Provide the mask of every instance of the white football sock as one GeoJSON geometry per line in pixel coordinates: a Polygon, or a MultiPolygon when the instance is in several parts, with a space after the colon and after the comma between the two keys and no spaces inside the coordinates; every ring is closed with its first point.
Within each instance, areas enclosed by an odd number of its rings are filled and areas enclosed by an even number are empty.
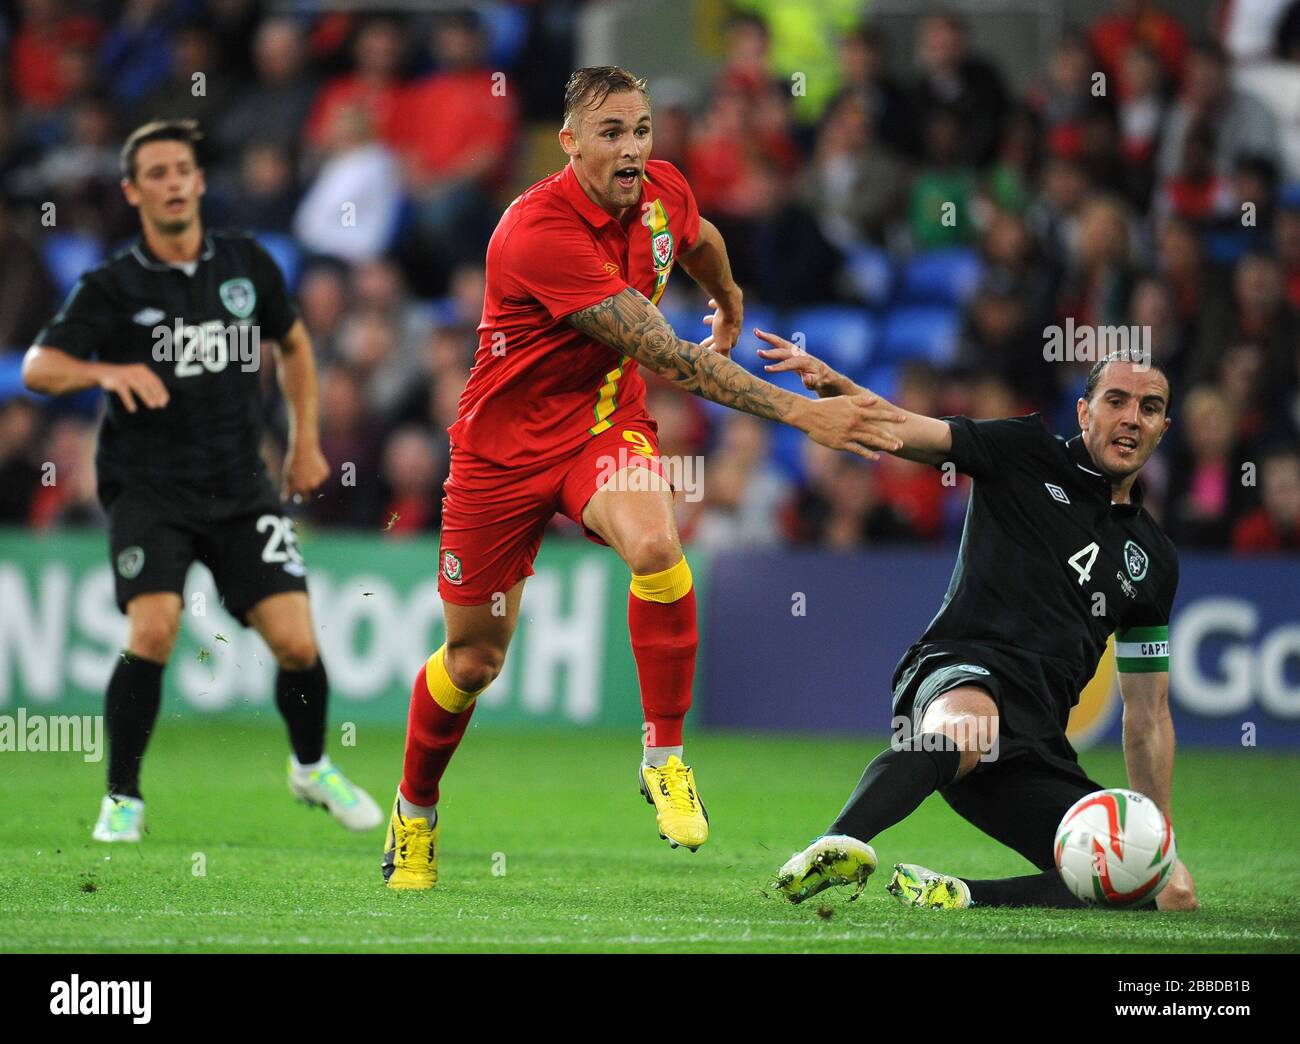
{"type": "Polygon", "coordinates": [[[398,795],[398,810],[400,815],[405,818],[424,818],[431,828],[437,820],[437,812],[436,805],[426,806],[421,806],[413,804],[404,797],[399,788],[398,795]]]}
{"type": "Polygon", "coordinates": [[[644,747],[643,764],[653,767],[660,768],[665,765],[670,756],[676,756],[679,760],[683,760],[683,745],[676,746],[644,747]]]}

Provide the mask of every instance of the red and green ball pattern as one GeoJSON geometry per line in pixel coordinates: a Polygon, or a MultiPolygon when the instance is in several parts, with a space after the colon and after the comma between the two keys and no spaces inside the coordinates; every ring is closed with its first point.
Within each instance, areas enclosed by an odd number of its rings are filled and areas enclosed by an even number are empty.
{"type": "Polygon", "coordinates": [[[1083,901],[1111,907],[1133,906],[1154,899],[1164,887],[1177,858],[1171,823],[1154,802],[1138,792],[1117,788],[1099,791],[1084,797],[1068,810],[1058,828],[1055,847],[1055,861],[1068,888],[1083,901]]]}

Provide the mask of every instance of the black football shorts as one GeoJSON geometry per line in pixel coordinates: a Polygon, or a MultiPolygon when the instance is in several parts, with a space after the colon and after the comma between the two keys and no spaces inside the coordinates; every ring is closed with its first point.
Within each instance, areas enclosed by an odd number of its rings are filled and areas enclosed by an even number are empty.
{"type": "Polygon", "coordinates": [[[190,504],[166,499],[166,494],[142,487],[122,489],[109,506],[110,561],[114,574],[117,603],[122,611],[137,594],[172,591],[183,596],[186,577],[192,563],[201,561],[212,573],[225,609],[244,624],[249,610],[266,597],[283,592],[306,591],[306,570],[296,539],[293,522],[269,488],[241,503],[190,504]]]}
{"type": "Polygon", "coordinates": [[[982,761],[963,779],[939,790],[941,795],[958,814],[1044,871],[1054,866],[1053,845],[1057,828],[1066,811],[1083,796],[1104,788],[1087,776],[1064,732],[1072,700],[1069,683],[1040,658],[985,643],[938,642],[914,646],[900,663],[894,677],[894,714],[907,719],[914,735],[931,701],[958,686],[977,685],[989,692],[999,710],[999,732],[996,756],[982,761]]]}

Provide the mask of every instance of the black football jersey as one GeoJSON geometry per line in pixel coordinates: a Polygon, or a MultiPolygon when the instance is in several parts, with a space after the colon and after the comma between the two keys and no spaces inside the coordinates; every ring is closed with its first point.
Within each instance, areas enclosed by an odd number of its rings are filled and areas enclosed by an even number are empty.
{"type": "Polygon", "coordinates": [[[1071,706],[1095,672],[1110,635],[1116,632],[1118,667],[1123,673],[1168,670],[1168,624],[1178,581],[1177,549],[1143,507],[1141,483],[1135,481],[1127,504],[1112,504],[1110,483],[1095,466],[1080,435],[1068,440],[1050,434],[1036,414],[1027,417],[978,421],[962,417],[944,418],[953,432],[949,463],[974,479],[957,560],[943,604],[919,642],[985,642],[1027,656],[1050,660],[1051,676],[1064,679],[1073,690],[1052,695],[1071,706]]]}
{"type": "Polygon", "coordinates": [[[169,402],[162,410],[138,406],[131,414],[116,395],[109,396],[96,457],[99,494],[107,506],[122,488],[144,483],[176,501],[241,501],[265,491],[267,481],[260,451],[262,433],[261,368],[274,365],[271,344],[287,333],[297,317],[280,270],[264,249],[250,236],[236,232],[208,232],[193,273],[157,259],[142,237],[81,277],[56,316],[37,336],[35,344],[56,348],[77,357],[118,364],[142,363],[154,369],[169,391],[169,402]]]}

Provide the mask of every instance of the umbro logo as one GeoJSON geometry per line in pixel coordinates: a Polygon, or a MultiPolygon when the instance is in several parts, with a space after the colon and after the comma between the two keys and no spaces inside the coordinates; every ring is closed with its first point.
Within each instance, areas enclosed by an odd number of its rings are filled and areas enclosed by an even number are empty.
{"type": "Polygon", "coordinates": [[[1065,504],[1070,504],[1069,497],[1062,488],[1049,482],[1044,482],[1045,487],[1055,501],[1065,504]]]}
{"type": "Polygon", "coordinates": [[[132,318],[135,323],[143,326],[152,327],[161,323],[166,317],[166,313],[159,309],[155,308],[145,308],[136,313],[132,318]]]}

